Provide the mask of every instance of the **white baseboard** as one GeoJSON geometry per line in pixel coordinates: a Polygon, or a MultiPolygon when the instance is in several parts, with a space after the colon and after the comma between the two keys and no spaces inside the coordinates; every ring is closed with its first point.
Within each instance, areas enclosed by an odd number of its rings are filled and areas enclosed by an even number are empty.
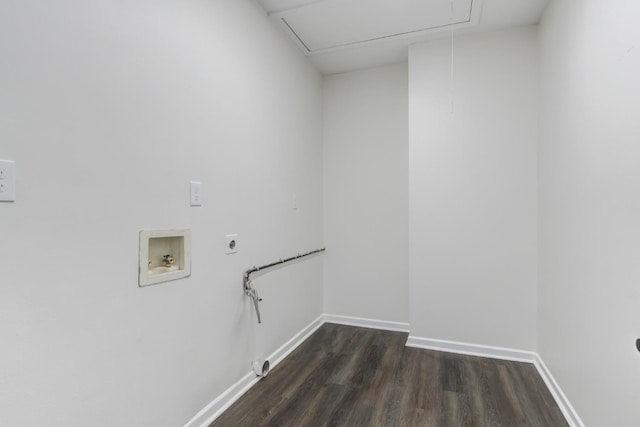
{"type": "MultiPolygon", "coordinates": [[[[206,427],[211,423],[260,380],[252,370],[230,387],[210,403],[191,419],[184,427],[206,427]]],[[[324,323],[324,316],[322,315],[304,328],[292,338],[279,348],[267,358],[270,362],[270,368],[272,369],[303,342],[324,323]]]]}
{"type": "Polygon", "coordinates": [[[532,363],[536,360],[537,355],[533,352],[508,348],[496,347],[452,341],[425,338],[413,336],[409,336],[406,343],[406,346],[461,354],[475,356],[504,360],[532,363]]]}
{"type": "Polygon", "coordinates": [[[540,356],[536,353],[536,359],[533,363],[562,412],[570,427],[585,427],[582,421],[566,396],[563,392],[540,356]]]}
{"type": "Polygon", "coordinates": [[[183,427],[206,427],[212,422],[247,391],[260,380],[252,371],[244,376],[237,382],[220,395],[199,412],[188,422],[183,427]]]}
{"type": "Polygon", "coordinates": [[[321,315],[304,328],[293,337],[274,352],[269,357],[271,367],[275,367],[294,350],[308,338],[312,334],[325,323],[323,314],[321,315]]]}
{"type": "Polygon", "coordinates": [[[330,323],[353,326],[369,328],[392,331],[405,332],[409,332],[409,324],[400,322],[386,321],[364,318],[345,316],[328,314],[324,314],[324,319],[326,323],[330,323]]]}
{"type": "Polygon", "coordinates": [[[539,355],[535,352],[465,343],[459,342],[424,338],[412,336],[408,336],[406,346],[447,352],[482,357],[519,362],[532,363],[539,373],[553,397],[568,423],[572,427],[584,427],[584,425],[573,407],[555,380],[539,355]]]}

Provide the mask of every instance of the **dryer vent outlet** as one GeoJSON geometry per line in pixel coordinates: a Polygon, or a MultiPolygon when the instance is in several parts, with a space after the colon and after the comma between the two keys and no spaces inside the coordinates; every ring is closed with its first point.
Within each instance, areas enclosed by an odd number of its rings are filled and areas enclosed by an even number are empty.
{"type": "Polygon", "coordinates": [[[269,372],[270,368],[270,363],[268,360],[260,361],[262,360],[257,360],[253,362],[253,369],[255,373],[258,377],[266,377],[269,372]]]}

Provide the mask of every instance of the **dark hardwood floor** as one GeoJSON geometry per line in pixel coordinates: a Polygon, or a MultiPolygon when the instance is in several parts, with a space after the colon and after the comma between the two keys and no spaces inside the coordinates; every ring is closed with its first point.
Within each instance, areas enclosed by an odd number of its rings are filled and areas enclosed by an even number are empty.
{"type": "Polygon", "coordinates": [[[551,427],[568,425],[540,376],[533,365],[405,347],[407,334],[331,324],[325,324],[218,418],[209,427],[262,426],[432,426],[436,427],[485,426],[538,426],[551,427]]]}

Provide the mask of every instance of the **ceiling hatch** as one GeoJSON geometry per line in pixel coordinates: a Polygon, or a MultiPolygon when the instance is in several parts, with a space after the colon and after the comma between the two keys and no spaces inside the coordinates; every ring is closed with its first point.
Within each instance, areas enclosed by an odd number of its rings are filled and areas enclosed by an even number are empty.
{"type": "Polygon", "coordinates": [[[387,41],[392,39],[416,37],[439,31],[447,31],[451,24],[458,28],[477,24],[482,0],[259,0],[263,7],[284,29],[290,33],[307,54],[314,54],[361,45],[387,41]]]}

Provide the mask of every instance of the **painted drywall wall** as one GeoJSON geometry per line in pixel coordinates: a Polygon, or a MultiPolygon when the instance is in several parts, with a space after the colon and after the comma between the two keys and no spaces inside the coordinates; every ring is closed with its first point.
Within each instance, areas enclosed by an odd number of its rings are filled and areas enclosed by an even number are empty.
{"type": "Polygon", "coordinates": [[[0,206],[0,426],[180,426],[247,372],[254,355],[271,353],[322,312],[322,255],[257,277],[254,282],[261,293],[263,324],[258,326],[250,301],[242,292],[242,273],[246,268],[322,246],[321,77],[253,1],[87,1],[28,2],[9,0],[0,3],[0,158],[15,159],[18,173],[17,202],[0,206]],[[139,230],[186,227],[192,230],[192,274],[188,279],[142,288],[137,287],[139,230]],[[189,207],[189,180],[202,181],[204,205],[198,209],[189,207]],[[234,231],[239,234],[239,254],[225,256],[223,235],[234,231]],[[292,210],[293,193],[298,197],[298,210],[292,210]]]}
{"type": "Polygon", "coordinates": [[[453,73],[451,69],[451,40],[411,46],[409,54],[410,293],[410,327],[412,336],[529,350],[536,349],[536,278],[537,274],[536,171],[538,64],[535,26],[518,29],[455,39],[453,50],[453,73]]]}
{"type": "Polygon", "coordinates": [[[326,313],[408,323],[408,119],[407,64],[399,64],[326,77],[324,81],[324,195],[325,241],[330,250],[326,253],[324,275],[325,309],[326,313]]]}
{"type": "Polygon", "coordinates": [[[629,426],[640,425],[637,401],[640,394],[640,356],[634,342],[640,335],[640,312],[637,305],[640,300],[640,249],[640,127],[637,122],[640,115],[640,28],[637,23],[640,4],[628,1],[567,0],[551,2],[540,27],[542,91],[541,102],[541,138],[539,154],[540,198],[539,213],[540,223],[539,352],[587,426],[629,426]]]}

